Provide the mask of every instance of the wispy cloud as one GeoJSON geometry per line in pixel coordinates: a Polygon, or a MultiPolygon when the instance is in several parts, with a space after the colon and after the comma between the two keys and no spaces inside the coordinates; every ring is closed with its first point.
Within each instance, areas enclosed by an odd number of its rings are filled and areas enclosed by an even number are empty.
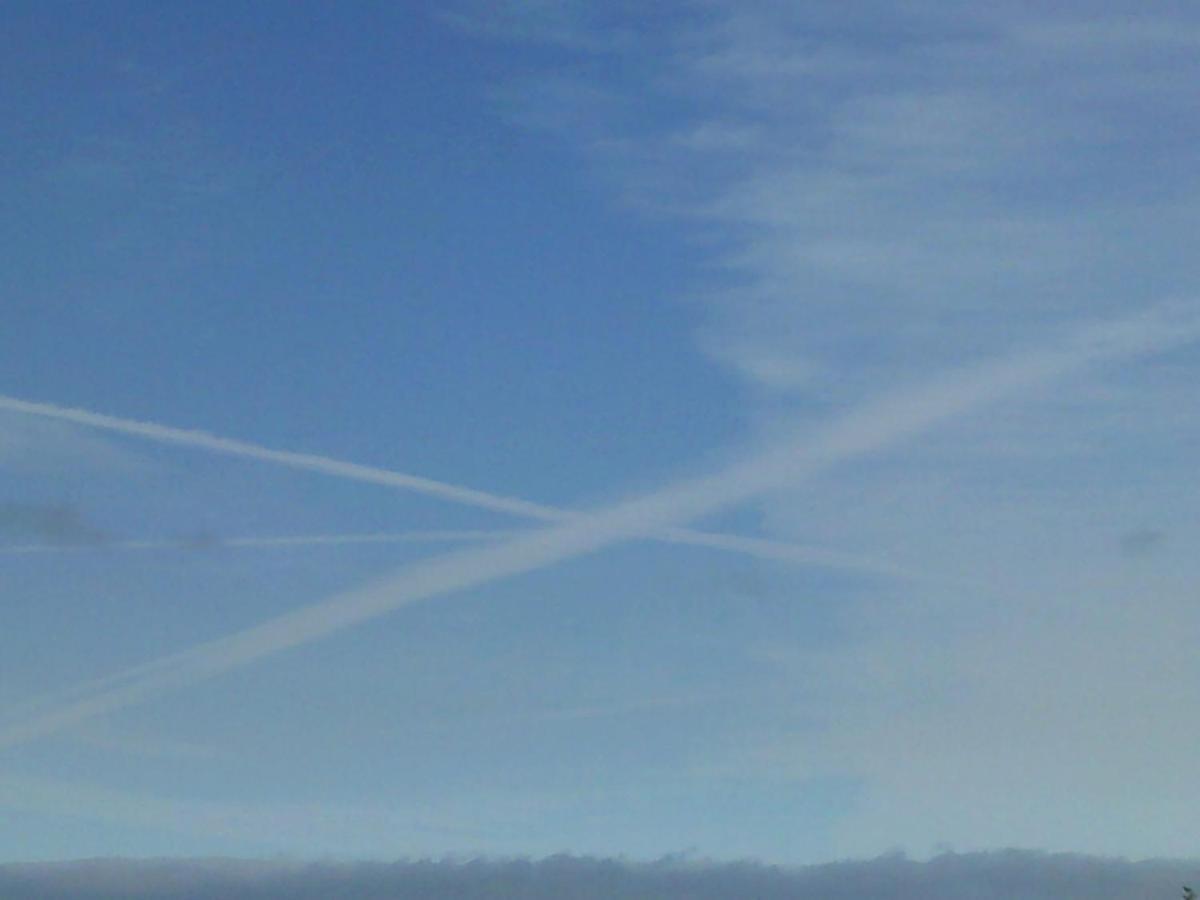
{"type": "MultiPolygon", "coordinates": [[[[560,129],[600,170],[638,195],[640,207],[666,211],[706,242],[713,274],[693,290],[708,314],[701,346],[769,400],[784,395],[843,401],[862,398],[897,379],[961,360],[961,353],[994,352],[1006,339],[1031,337],[1063,317],[1120,311],[1151,296],[1192,289],[1200,273],[1187,240],[1200,186],[1185,162],[1196,131],[1182,88],[1197,74],[1196,57],[1185,52],[1200,28],[1196,15],[1093,14],[1002,5],[936,10],[926,4],[705,4],[705,15],[649,37],[659,63],[624,92],[619,74],[576,73],[576,104],[560,115],[536,83],[526,91],[521,123],[559,118],[560,129]],[[591,117],[583,106],[589,90],[605,92],[591,117]],[[641,114],[606,115],[620,104],[637,106],[641,114]]],[[[544,83],[560,84],[565,75],[547,69],[544,83]]]]}
{"type": "Polygon", "coordinates": [[[46,736],[81,722],[193,684],[366,621],[409,604],[528,572],[597,550],[640,533],[652,532],[759,496],[772,489],[800,483],[840,463],[910,438],[945,420],[1098,363],[1133,357],[1190,342],[1200,336],[1200,319],[1192,304],[1174,304],[1128,319],[1097,324],[1074,333],[1050,349],[1024,353],[952,373],[921,387],[860,406],[813,433],[783,442],[709,476],[679,483],[508,541],[429,559],[373,582],[220,639],[207,642],[115,675],[105,689],[0,729],[0,747],[9,747],[46,736]]]}
{"type": "MultiPolygon", "coordinates": [[[[1086,315],[1119,314],[1155,296],[1194,295],[1200,276],[1194,245],[1200,185],[1192,159],[1200,130],[1188,90],[1200,74],[1198,9],[1117,2],[1100,10],[1085,4],[784,3],[706,3],[706,17],[658,40],[659,64],[635,88],[597,106],[610,140],[585,129],[573,143],[600,172],[650,197],[643,204],[704,241],[708,268],[687,295],[707,315],[698,332],[702,349],[744,383],[756,407],[753,425],[769,435],[924,373],[1086,315]],[[644,116],[602,116],[620,102],[641,104],[644,116]],[[690,140],[708,130],[737,140],[690,140]]],[[[728,769],[786,780],[836,772],[863,780],[863,796],[838,827],[838,850],[873,853],[902,839],[921,848],[946,839],[980,848],[1018,840],[1112,852],[1183,847],[1191,813],[1174,786],[1190,777],[1197,725],[1177,711],[1196,707],[1200,670],[1182,635],[1196,634],[1195,499],[1179,488],[1194,479],[1196,357],[1181,353],[945,430],[916,450],[763,501],[764,524],[769,535],[867,549],[917,568],[966,572],[993,590],[899,589],[847,612],[862,641],[815,648],[801,641],[778,678],[804,692],[804,716],[822,722],[781,739],[767,727],[728,769]]],[[[612,90],[623,82],[592,65],[574,76],[612,90]]],[[[531,90],[526,102],[549,116],[556,107],[531,90]]],[[[565,124],[587,117],[574,107],[565,124]]]]}

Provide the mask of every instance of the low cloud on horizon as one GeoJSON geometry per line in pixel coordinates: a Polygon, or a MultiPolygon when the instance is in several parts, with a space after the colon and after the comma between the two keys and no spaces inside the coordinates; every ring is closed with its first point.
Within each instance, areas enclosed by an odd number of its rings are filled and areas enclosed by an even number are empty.
{"type": "Polygon", "coordinates": [[[110,859],[0,866],[0,895],[9,900],[77,898],[88,900],[143,897],[227,900],[351,896],[365,900],[403,897],[412,900],[474,900],[480,898],[539,900],[564,897],[615,900],[717,900],[721,898],[782,898],[834,900],[869,897],[879,900],[928,900],[1022,898],[1026,900],[1095,900],[1180,897],[1184,885],[1200,876],[1200,861],[1155,860],[1134,862],[1121,859],[1019,850],[965,854],[946,853],[922,863],[894,853],[873,859],[790,868],[750,861],[717,863],[673,856],[650,862],[559,855],[540,860],[425,860],[390,863],[313,863],[216,859],[135,861],[110,859]]]}

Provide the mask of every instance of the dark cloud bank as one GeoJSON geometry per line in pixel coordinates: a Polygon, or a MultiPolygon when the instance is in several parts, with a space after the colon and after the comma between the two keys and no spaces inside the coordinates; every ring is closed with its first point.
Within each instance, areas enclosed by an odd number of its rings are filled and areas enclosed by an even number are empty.
{"type": "Polygon", "coordinates": [[[421,861],[386,864],[306,864],[220,860],[90,861],[0,866],[0,899],[19,900],[164,898],[168,900],[327,900],[331,898],[431,900],[690,900],[1001,900],[1179,900],[1183,884],[1199,881],[1200,862],[1153,861],[1132,863],[1123,860],[1019,851],[944,855],[922,863],[899,856],[798,868],[782,868],[753,863],[714,864],[675,859],[644,863],[562,856],[536,861],[421,861]]]}

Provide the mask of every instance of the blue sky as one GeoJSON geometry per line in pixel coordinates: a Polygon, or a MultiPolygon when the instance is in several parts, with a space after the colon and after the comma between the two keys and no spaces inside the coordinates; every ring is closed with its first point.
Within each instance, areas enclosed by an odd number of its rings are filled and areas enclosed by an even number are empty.
{"type": "Polygon", "coordinates": [[[6,859],[213,853],[378,858],[427,853],[688,853],[793,861],[1012,846],[1143,856],[1189,853],[1198,738],[1195,478],[1199,181],[1193,163],[1200,15],[1177,5],[1000,3],[975,11],[928,3],[617,3],[467,2],[443,4],[16,4],[3,14],[4,210],[0,224],[0,810],[6,859]],[[555,507],[528,517],[349,478],[346,462],[555,507]],[[204,431],[245,445],[156,433],[137,422],[204,431]],[[246,445],[324,458],[286,464],[246,445]],[[119,417],[111,428],[67,409],[119,417]]]}

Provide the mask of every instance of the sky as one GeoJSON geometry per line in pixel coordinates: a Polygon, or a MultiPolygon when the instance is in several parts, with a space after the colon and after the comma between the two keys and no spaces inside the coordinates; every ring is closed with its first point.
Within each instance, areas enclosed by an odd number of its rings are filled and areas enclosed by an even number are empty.
{"type": "Polygon", "coordinates": [[[1195,448],[1200,444],[1199,176],[1194,167],[1200,14],[1190,4],[841,2],[679,2],[147,3],[15,3],[0,13],[0,190],[0,862],[115,856],[221,856],[381,860],[439,854],[697,856],[792,863],[1016,848],[1143,858],[1193,856],[1200,678],[1195,448]]]}

